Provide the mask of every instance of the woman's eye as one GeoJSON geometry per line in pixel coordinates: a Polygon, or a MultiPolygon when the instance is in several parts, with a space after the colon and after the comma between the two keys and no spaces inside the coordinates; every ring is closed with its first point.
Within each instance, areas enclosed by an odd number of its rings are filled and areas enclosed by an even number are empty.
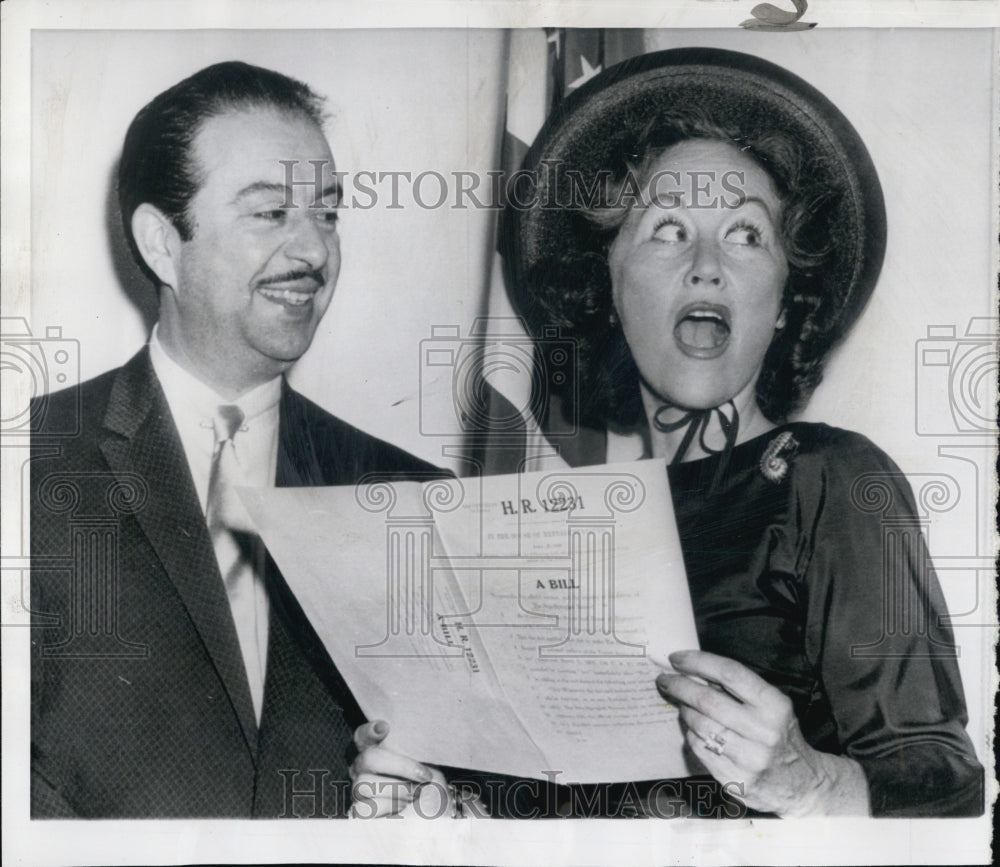
{"type": "Polygon", "coordinates": [[[285,215],[285,211],[282,209],[273,209],[257,212],[253,215],[257,219],[272,222],[278,222],[284,219],[285,215]]]}
{"type": "Polygon", "coordinates": [[[652,235],[653,239],[669,243],[678,243],[687,240],[687,234],[686,230],[682,224],[676,220],[672,219],[668,219],[662,221],[655,226],[652,235]]]}
{"type": "Polygon", "coordinates": [[[339,219],[339,215],[336,209],[322,209],[317,212],[316,218],[318,222],[327,227],[335,227],[339,219]]]}
{"type": "Polygon", "coordinates": [[[752,247],[756,247],[760,245],[761,239],[761,232],[754,226],[741,224],[730,229],[726,235],[726,239],[731,243],[752,247]]]}

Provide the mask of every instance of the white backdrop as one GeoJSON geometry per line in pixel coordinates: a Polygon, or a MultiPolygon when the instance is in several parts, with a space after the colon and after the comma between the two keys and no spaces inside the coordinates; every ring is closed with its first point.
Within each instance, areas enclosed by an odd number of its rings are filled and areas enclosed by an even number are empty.
{"type": "MultiPolygon", "coordinates": [[[[350,172],[473,172],[483,177],[497,163],[505,82],[506,33],[501,30],[360,31],[49,31],[34,34],[32,64],[32,316],[35,333],[52,324],[80,342],[81,375],[85,379],[123,363],[146,339],[147,330],[136,299],[152,305],[152,291],[109,241],[113,169],[128,122],[152,96],[199,68],[223,59],[244,59],[298,77],[329,98],[328,132],[339,170],[350,172]]],[[[699,44],[755,52],[804,76],[844,111],[866,142],[882,180],[888,212],[888,246],[882,276],[865,315],[832,361],[804,416],[860,431],[882,446],[920,486],[928,474],[951,476],[959,492],[954,508],[928,512],[932,552],[949,560],[987,554],[993,537],[987,508],[992,480],[986,451],[962,452],[968,460],[941,458],[938,447],[973,441],[954,431],[944,381],[917,407],[917,378],[941,380],[941,370],[919,364],[918,343],[932,326],[953,327],[960,338],[974,317],[996,317],[991,239],[991,60],[997,46],[990,31],[832,30],[780,34],[723,31],[647,30],[647,50],[699,44]],[[917,434],[918,408],[925,428],[938,436],[917,434]]],[[[408,183],[400,181],[399,208],[393,208],[387,178],[374,209],[347,208],[342,223],[343,266],[335,297],[313,347],[292,375],[295,385],[329,410],[434,462],[447,463],[441,447],[459,440],[446,372],[421,369],[421,345],[435,326],[458,326],[462,338],[484,306],[495,213],[491,210],[417,207],[408,183]],[[420,414],[421,376],[426,406],[420,414]]],[[[988,696],[988,631],[967,624],[991,622],[987,611],[962,619],[963,673],[973,696],[988,696]]],[[[954,613],[987,605],[980,578],[961,565],[941,577],[954,613]]],[[[989,718],[978,712],[969,727],[983,751],[989,718]]],[[[424,204],[439,198],[436,180],[421,187],[424,204]]],[[[973,396],[986,402],[994,381],[986,376],[973,396]]]]}
{"type": "MultiPolygon", "coordinates": [[[[81,342],[81,375],[84,380],[125,361],[146,340],[147,328],[133,298],[152,306],[153,294],[136,272],[116,270],[108,229],[113,169],[125,130],[134,113],[156,93],[208,63],[242,58],[299,77],[330,98],[329,136],[341,171],[487,172],[497,159],[505,79],[505,33],[499,30],[422,31],[41,31],[32,38],[32,316],[36,329],[55,324],[81,342]]],[[[827,94],[860,130],[881,176],[888,210],[889,242],[882,276],[870,306],[830,368],[804,416],[844,425],[872,436],[907,470],[919,470],[938,444],[915,435],[915,346],[932,325],[954,325],[962,335],[971,317],[995,317],[991,216],[991,61],[997,47],[991,31],[833,30],[780,34],[675,30],[647,32],[648,50],[687,45],[712,45],[757,53],[797,72],[827,94]]],[[[293,374],[298,387],[327,408],[420,454],[441,460],[440,441],[421,436],[419,421],[420,345],[435,325],[459,325],[463,337],[482,306],[494,214],[490,210],[415,207],[402,181],[399,209],[388,208],[388,179],[375,208],[345,212],[342,226],[344,263],[335,298],[312,349],[293,374]]],[[[447,429],[451,407],[441,403],[435,429],[447,429]]],[[[428,179],[423,200],[435,199],[436,183],[428,179]]]]}

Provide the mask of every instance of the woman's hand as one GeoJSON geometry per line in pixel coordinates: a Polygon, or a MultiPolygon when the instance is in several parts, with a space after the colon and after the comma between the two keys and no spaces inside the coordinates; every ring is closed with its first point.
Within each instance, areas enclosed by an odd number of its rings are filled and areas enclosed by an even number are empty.
{"type": "Polygon", "coordinates": [[[350,816],[357,818],[372,818],[399,815],[418,815],[424,818],[448,817],[456,815],[456,804],[453,790],[447,783],[440,771],[383,747],[382,743],[389,732],[389,724],[378,719],[360,726],[355,731],[354,740],[359,752],[350,769],[353,800],[350,816]]]}
{"type": "Polygon", "coordinates": [[[816,751],[805,742],[789,698],[739,662],[703,651],[680,651],[669,656],[676,673],[661,673],[656,680],[661,694],[678,707],[690,749],[718,781],[738,783],[743,787],[742,800],[752,809],[788,816],[825,815],[865,815],[869,814],[867,781],[859,764],[850,759],[816,751]]]}

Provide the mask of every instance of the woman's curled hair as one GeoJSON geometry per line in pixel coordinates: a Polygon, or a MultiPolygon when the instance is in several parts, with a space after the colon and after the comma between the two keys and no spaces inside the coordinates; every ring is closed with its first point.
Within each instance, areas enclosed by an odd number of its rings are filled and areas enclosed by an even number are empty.
{"type": "Polygon", "coordinates": [[[628,214],[626,184],[629,190],[644,189],[664,149],[693,138],[729,142],[760,164],[772,179],[782,204],[780,233],[789,268],[782,302],[786,324],[775,336],[767,352],[757,386],[757,403],[766,417],[778,423],[803,406],[821,379],[824,359],[838,336],[834,330],[838,300],[824,283],[824,267],[837,240],[831,229],[839,195],[818,167],[810,163],[797,143],[787,135],[766,131],[752,135],[729,128],[698,112],[663,114],[626,135],[621,160],[606,179],[597,206],[579,207],[572,217],[573,254],[536,266],[526,274],[525,314],[536,335],[555,325],[576,345],[576,382],[548,383],[551,390],[560,395],[564,414],[591,427],[633,428],[644,421],[637,370],[614,309],[608,258],[610,246],[628,214]]]}

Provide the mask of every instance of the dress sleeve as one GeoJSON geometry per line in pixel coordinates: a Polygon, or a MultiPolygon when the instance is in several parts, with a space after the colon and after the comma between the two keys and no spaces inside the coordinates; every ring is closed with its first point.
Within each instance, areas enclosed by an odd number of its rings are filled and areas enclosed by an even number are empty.
{"type": "Polygon", "coordinates": [[[805,477],[820,483],[797,493],[803,540],[801,554],[807,594],[806,651],[821,677],[820,690],[828,700],[843,753],[859,762],[867,777],[872,816],[965,816],[982,814],[984,776],[965,728],[967,717],[953,634],[944,620],[946,605],[928,553],[909,484],[890,458],[861,436],[849,435],[836,448],[802,458],[819,462],[805,477]]]}

